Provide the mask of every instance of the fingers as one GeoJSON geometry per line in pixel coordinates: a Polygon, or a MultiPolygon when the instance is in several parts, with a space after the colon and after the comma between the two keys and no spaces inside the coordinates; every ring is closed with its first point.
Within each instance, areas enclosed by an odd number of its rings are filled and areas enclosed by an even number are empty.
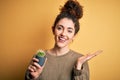
{"type": "Polygon", "coordinates": [[[39,59],[38,59],[34,57],[33,56],[31,63],[28,67],[28,71],[30,71],[31,76],[34,78],[36,78],[41,74],[47,60],[47,57],[43,66],[40,66],[38,62],[39,62],[39,59]]]}
{"type": "Polygon", "coordinates": [[[32,72],[36,72],[37,70],[42,68],[38,63],[34,62],[33,64],[29,65],[28,70],[32,72]]]}
{"type": "Polygon", "coordinates": [[[39,60],[38,59],[33,57],[32,60],[31,64],[29,65],[28,70],[32,72],[35,72],[39,69],[41,69],[41,66],[38,64],[39,60]]]}
{"type": "Polygon", "coordinates": [[[47,61],[47,59],[46,57],[45,62],[43,66],[41,66],[38,64],[39,60],[40,59],[34,58],[32,58],[32,61],[28,68],[29,71],[34,72],[42,70],[42,69],[45,65],[47,61]]]}
{"type": "Polygon", "coordinates": [[[91,54],[88,54],[79,58],[78,59],[79,62],[82,63],[83,63],[89,60],[103,52],[102,50],[99,50],[91,54]]]}
{"type": "Polygon", "coordinates": [[[98,55],[103,52],[103,50],[99,50],[97,51],[94,53],[93,53],[95,56],[98,55]]]}
{"type": "Polygon", "coordinates": [[[39,59],[38,59],[34,57],[32,60],[34,62],[39,62],[39,59]]]}
{"type": "Polygon", "coordinates": [[[38,63],[34,62],[33,63],[32,65],[36,67],[36,69],[42,68],[41,67],[38,63]]]}
{"type": "Polygon", "coordinates": [[[104,51],[101,50],[99,50],[95,52],[94,53],[85,55],[86,56],[79,57],[77,63],[76,62],[76,67],[79,71],[81,68],[82,64],[91,59],[104,51]]]}
{"type": "Polygon", "coordinates": [[[32,65],[31,64],[28,68],[29,71],[32,72],[36,72],[36,67],[32,65]]]}
{"type": "Polygon", "coordinates": [[[101,50],[99,50],[95,52],[92,54],[88,54],[86,55],[88,60],[98,55],[104,51],[101,50]]]}

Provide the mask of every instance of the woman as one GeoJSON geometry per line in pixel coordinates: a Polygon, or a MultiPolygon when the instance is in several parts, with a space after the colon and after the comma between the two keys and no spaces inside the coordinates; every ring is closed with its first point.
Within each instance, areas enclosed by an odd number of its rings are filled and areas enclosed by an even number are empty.
{"type": "Polygon", "coordinates": [[[40,61],[34,57],[33,58],[31,63],[28,67],[27,71],[26,72],[25,79],[28,80],[89,80],[89,69],[87,61],[102,52],[100,51],[98,51],[92,54],[91,54],[84,56],[81,54],[74,51],[70,49],[69,48],[69,42],[70,44],[73,40],[75,36],[79,30],[79,19],[83,16],[83,12],[82,7],[76,0],[68,0],[65,4],[61,9],[61,11],[59,15],[57,16],[53,26],[52,29],[55,41],[55,44],[53,48],[49,50],[45,50],[47,59],[46,60],[43,66],[41,66],[36,62],[40,61]]]}

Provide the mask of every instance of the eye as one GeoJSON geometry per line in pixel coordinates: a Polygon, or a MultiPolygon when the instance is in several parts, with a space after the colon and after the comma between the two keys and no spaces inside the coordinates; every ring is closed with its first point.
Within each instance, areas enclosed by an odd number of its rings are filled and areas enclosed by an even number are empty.
{"type": "Polygon", "coordinates": [[[57,28],[56,26],[57,30],[62,30],[63,29],[62,26],[57,26],[57,28]]]}
{"type": "Polygon", "coordinates": [[[69,33],[72,33],[74,31],[72,30],[68,30],[69,33]]]}

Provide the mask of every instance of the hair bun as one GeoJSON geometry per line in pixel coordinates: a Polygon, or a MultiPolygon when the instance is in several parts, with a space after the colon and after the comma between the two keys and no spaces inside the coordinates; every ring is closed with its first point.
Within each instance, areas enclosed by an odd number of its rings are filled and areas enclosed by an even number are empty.
{"type": "Polygon", "coordinates": [[[83,15],[83,9],[82,8],[84,7],[81,6],[77,0],[68,0],[65,4],[61,9],[61,13],[65,12],[70,14],[71,15],[72,15],[78,19],[80,19],[83,15]]]}

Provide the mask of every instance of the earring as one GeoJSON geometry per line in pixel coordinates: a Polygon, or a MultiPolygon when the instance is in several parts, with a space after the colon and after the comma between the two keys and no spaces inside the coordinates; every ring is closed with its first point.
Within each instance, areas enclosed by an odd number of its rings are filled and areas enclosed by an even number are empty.
{"type": "Polygon", "coordinates": [[[72,38],[72,43],[74,41],[72,38]]]}

